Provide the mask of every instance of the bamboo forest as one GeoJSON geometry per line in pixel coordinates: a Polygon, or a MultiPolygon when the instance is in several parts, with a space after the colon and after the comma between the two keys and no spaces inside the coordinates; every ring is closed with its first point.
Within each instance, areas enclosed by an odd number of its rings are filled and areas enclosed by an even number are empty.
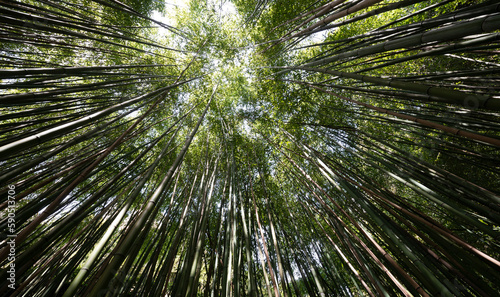
{"type": "Polygon", "coordinates": [[[0,295],[33,297],[112,296],[252,297],[399,296],[500,296],[500,2],[496,0],[17,0],[0,0],[0,295]]]}

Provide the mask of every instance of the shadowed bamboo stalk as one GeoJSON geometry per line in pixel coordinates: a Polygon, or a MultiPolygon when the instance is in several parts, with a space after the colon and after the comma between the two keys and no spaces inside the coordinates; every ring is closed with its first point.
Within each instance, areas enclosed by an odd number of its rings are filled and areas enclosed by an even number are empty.
{"type": "Polygon", "coordinates": [[[127,256],[128,251],[136,238],[140,233],[143,226],[155,208],[162,192],[170,185],[172,177],[174,173],[182,162],[185,155],[209,107],[217,88],[215,88],[204,110],[192,132],[186,139],[184,145],[158,187],[149,199],[148,203],[124,240],[120,245],[120,247],[116,252],[110,263],[107,265],[105,270],[99,280],[94,286],[90,294],[91,295],[101,294],[103,290],[107,292],[106,288],[113,277],[115,272],[119,267],[127,256]]]}
{"type": "MultiPolygon", "coordinates": [[[[0,284],[4,296],[225,296],[431,296],[446,295],[495,296],[500,268],[497,251],[500,210],[498,186],[500,111],[497,65],[499,6],[495,1],[467,2],[404,0],[388,3],[377,0],[253,1],[233,0],[238,13],[247,13],[245,22],[221,9],[223,3],[195,0],[177,17],[179,29],[151,19],[166,12],[159,1],[92,0],[82,4],[76,0],[0,1],[0,66],[0,196],[1,228],[12,236],[19,232],[15,258],[3,257],[0,284]],[[248,42],[278,48],[260,54],[248,42]],[[7,277],[10,264],[17,264],[14,284],[7,277]],[[3,215],[15,211],[16,225],[8,230],[11,218],[3,215]],[[276,31],[283,32],[280,40],[268,40],[276,31]]],[[[10,249],[5,235],[0,244],[4,256],[10,249]]]]}
{"type": "Polygon", "coordinates": [[[399,113],[394,112],[383,108],[376,107],[372,105],[365,103],[352,99],[346,97],[304,82],[294,81],[295,83],[303,84],[340,98],[380,112],[395,116],[399,118],[408,120],[413,121],[425,126],[437,129],[456,135],[458,135],[472,139],[487,143],[500,147],[500,139],[497,139],[474,133],[450,127],[429,121],[420,119],[416,117],[399,113]]]}

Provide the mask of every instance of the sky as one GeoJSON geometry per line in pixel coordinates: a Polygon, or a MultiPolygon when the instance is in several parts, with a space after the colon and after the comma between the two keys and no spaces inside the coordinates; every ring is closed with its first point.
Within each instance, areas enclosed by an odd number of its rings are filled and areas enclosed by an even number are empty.
{"type": "MultiPolygon", "coordinates": [[[[189,4],[190,0],[165,0],[166,6],[167,14],[170,13],[170,16],[163,14],[158,11],[153,11],[152,16],[153,19],[175,27],[176,26],[175,19],[175,7],[180,8],[187,8],[189,4]]],[[[222,6],[218,5],[216,6],[221,7],[221,12],[222,16],[236,14],[237,12],[235,5],[231,1],[227,0],[211,0],[217,3],[223,3],[222,6]]],[[[327,36],[326,32],[320,32],[310,36],[303,41],[303,45],[307,45],[322,42],[327,36]]],[[[168,32],[165,28],[159,27],[159,34],[162,35],[168,34],[168,32]]]]}
{"type": "MultiPolygon", "coordinates": [[[[171,12],[170,8],[187,8],[190,0],[165,0],[167,12],[171,12]]],[[[173,13],[171,17],[169,17],[157,11],[153,11],[152,18],[167,24],[174,26],[175,19],[173,17],[173,13]]],[[[232,14],[236,13],[236,9],[234,5],[231,1],[224,1],[221,11],[223,16],[224,15],[232,14]]],[[[222,2],[221,0],[216,2],[222,2]]],[[[161,29],[161,31],[165,29],[161,29]]]]}

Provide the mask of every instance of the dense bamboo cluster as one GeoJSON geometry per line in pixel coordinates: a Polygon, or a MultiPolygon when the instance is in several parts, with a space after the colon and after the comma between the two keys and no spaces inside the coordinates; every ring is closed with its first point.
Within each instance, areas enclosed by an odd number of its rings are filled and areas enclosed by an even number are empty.
{"type": "Polygon", "coordinates": [[[228,36],[219,2],[193,0],[186,18],[173,27],[152,18],[152,11],[162,8],[158,1],[76,0],[0,1],[0,228],[0,296],[388,296],[496,296],[500,290],[500,64],[499,53],[500,5],[495,1],[383,1],[379,0],[291,1],[234,1],[241,17],[236,23],[240,31],[228,36]],[[232,43],[250,36],[256,45],[232,43]]]}

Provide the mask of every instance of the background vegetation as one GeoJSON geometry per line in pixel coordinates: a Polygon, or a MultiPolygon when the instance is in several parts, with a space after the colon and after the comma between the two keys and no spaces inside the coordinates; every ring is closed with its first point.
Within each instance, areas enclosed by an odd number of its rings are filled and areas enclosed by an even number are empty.
{"type": "Polygon", "coordinates": [[[176,6],[160,1],[74,0],[0,1],[0,225],[2,232],[0,251],[1,296],[464,296],[498,296],[500,269],[500,111],[499,4],[495,1],[344,0],[328,1],[282,0],[228,1],[193,0],[176,6]],[[15,237],[15,258],[10,257],[9,239],[15,237]],[[9,280],[8,268],[15,267],[15,283],[9,280]],[[15,221],[9,221],[8,213],[15,213],[15,221]]]}

